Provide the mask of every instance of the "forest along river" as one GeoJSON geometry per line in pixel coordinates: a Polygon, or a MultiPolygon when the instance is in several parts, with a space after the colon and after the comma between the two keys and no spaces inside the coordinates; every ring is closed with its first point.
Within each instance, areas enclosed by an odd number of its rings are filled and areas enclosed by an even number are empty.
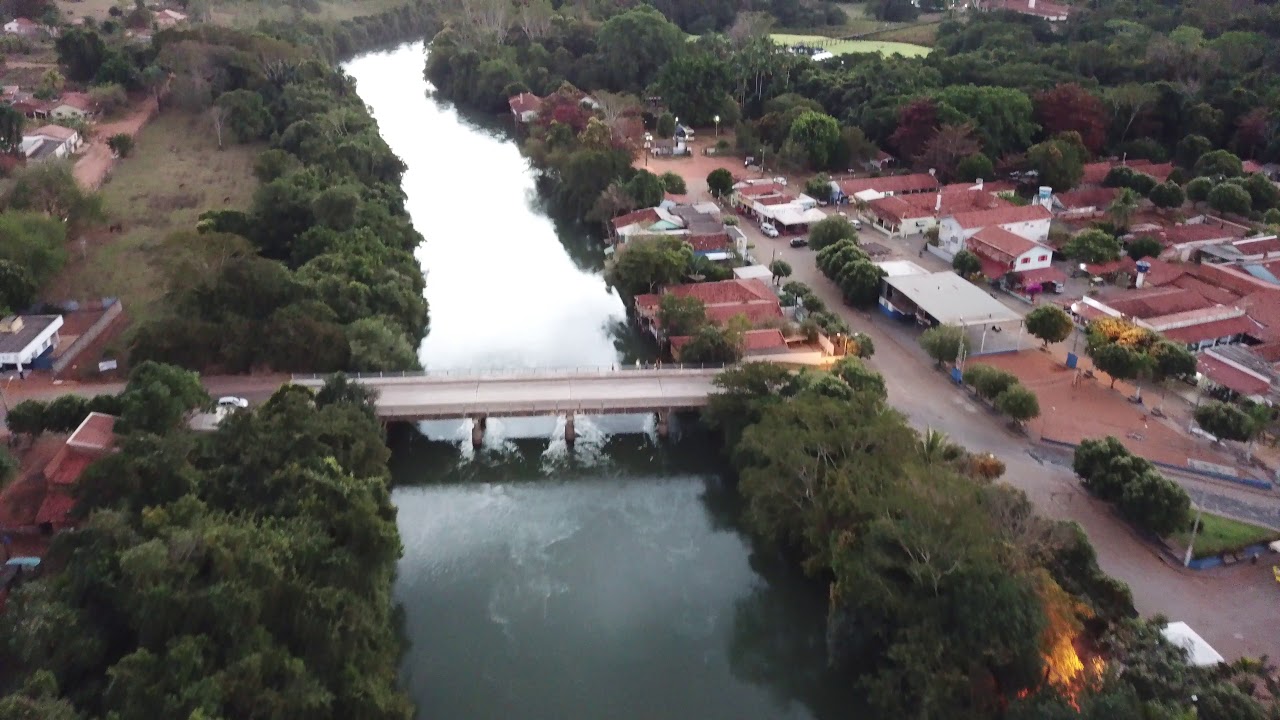
{"type": "MultiPolygon", "coordinates": [[[[658,441],[646,416],[578,418],[578,442],[568,451],[556,418],[490,420],[484,448],[471,450],[468,429],[457,422],[432,422],[394,434],[393,470],[404,551],[396,590],[408,643],[401,676],[422,717],[440,720],[608,718],[730,720],[832,717],[847,701],[834,693],[824,670],[822,590],[783,569],[770,554],[755,551],[740,526],[736,493],[726,485],[718,453],[694,427],[673,428],[673,440],[658,441]]],[[[603,252],[583,231],[551,220],[536,194],[533,174],[502,121],[470,117],[431,95],[423,76],[424,46],[417,43],[357,58],[346,65],[390,146],[409,166],[403,182],[414,223],[428,241],[419,253],[430,303],[431,330],[419,353],[428,369],[603,366],[636,361],[641,345],[627,327],[622,302],[602,280],[603,252]]]]}

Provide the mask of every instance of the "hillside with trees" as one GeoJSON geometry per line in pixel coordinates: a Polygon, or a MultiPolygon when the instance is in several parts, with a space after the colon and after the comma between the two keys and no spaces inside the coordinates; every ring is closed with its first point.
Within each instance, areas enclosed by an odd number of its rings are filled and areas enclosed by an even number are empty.
{"type": "Polygon", "coordinates": [[[637,205],[639,199],[620,191],[634,172],[624,159],[640,149],[625,134],[632,119],[655,131],[661,111],[646,101],[658,97],[668,111],[698,126],[719,114],[722,126],[734,126],[738,150],[798,171],[845,171],[883,149],[896,155],[900,166],[936,170],[948,182],[1034,169],[1060,192],[1079,183],[1083,163],[1109,155],[1177,164],[1169,183],[1159,185],[1140,172],[1107,180],[1167,207],[1193,178],[1201,185],[1185,195],[1223,211],[1266,222],[1280,220],[1275,189],[1263,178],[1250,179],[1241,169],[1241,160],[1280,160],[1276,98],[1280,90],[1280,6],[1255,2],[1222,12],[1206,0],[1166,3],[1144,0],[1135,3],[1077,6],[1069,19],[1052,27],[1043,19],[1007,12],[955,13],[940,23],[935,51],[919,59],[856,53],[817,63],[777,45],[766,34],[769,22],[749,22],[748,12],[724,32],[707,32],[687,42],[682,11],[671,8],[668,16],[648,5],[581,12],[535,3],[492,17],[481,33],[460,15],[444,14],[444,29],[434,39],[425,72],[442,93],[460,103],[495,112],[504,110],[507,97],[526,90],[543,97],[567,86],[593,93],[603,106],[597,113],[558,102],[542,114],[525,147],[572,210],[597,217],[637,205]],[[593,118],[610,133],[582,133],[593,118]]]}

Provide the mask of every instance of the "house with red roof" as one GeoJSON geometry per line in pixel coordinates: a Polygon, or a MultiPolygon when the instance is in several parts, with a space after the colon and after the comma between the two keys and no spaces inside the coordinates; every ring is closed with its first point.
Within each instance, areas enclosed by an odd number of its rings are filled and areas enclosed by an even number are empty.
{"type": "Polygon", "coordinates": [[[25,17],[20,17],[14,19],[3,25],[4,33],[28,38],[39,36],[43,31],[39,24],[25,17]]]}
{"type": "Polygon", "coordinates": [[[1052,249],[1011,232],[997,225],[983,228],[965,241],[965,248],[977,256],[982,265],[984,275],[992,280],[1000,280],[1010,273],[1019,273],[1046,269],[1051,267],[1053,253],[1052,249]]]}
{"type": "Polygon", "coordinates": [[[1105,213],[1120,192],[1120,188],[1092,187],[1054,194],[1052,212],[1058,217],[1064,219],[1084,219],[1098,217],[1105,213]]]}
{"type": "MultiPolygon", "coordinates": [[[[755,357],[789,352],[789,347],[784,336],[778,328],[747,330],[743,335],[743,342],[742,353],[744,357],[755,357]]],[[[693,336],[674,336],[669,339],[673,360],[680,361],[683,348],[693,340],[693,336]]]]}
{"type": "Polygon", "coordinates": [[[1273,364],[1252,348],[1240,345],[1231,345],[1210,348],[1197,356],[1197,373],[1211,384],[1231,390],[1245,397],[1260,402],[1267,401],[1277,376],[1273,364]]]}
{"type": "Polygon", "coordinates": [[[698,299],[704,304],[708,321],[723,326],[735,317],[743,317],[752,328],[770,322],[781,321],[784,317],[777,294],[763,281],[754,279],[737,279],[714,282],[676,285],[665,288],[660,294],[643,294],[635,297],[634,304],[640,324],[657,338],[665,337],[658,314],[662,296],[667,294],[698,299]]]}
{"type": "Polygon", "coordinates": [[[934,191],[941,187],[935,176],[927,173],[916,173],[904,175],[893,175],[869,178],[840,180],[837,184],[839,191],[833,198],[838,201],[847,198],[867,201],[890,195],[903,195],[934,191]]]}
{"type": "Polygon", "coordinates": [[[1245,335],[1256,336],[1260,327],[1250,319],[1242,307],[1219,304],[1192,290],[1171,286],[1145,288],[1107,299],[1085,296],[1071,306],[1072,313],[1078,318],[1086,321],[1102,317],[1116,317],[1125,319],[1139,326],[1159,333],[1169,340],[1183,344],[1193,351],[1240,342],[1245,335]]]}
{"type": "Polygon", "coordinates": [[[30,536],[65,529],[72,525],[69,515],[75,505],[73,489],[87,467],[97,460],[114,451],[116,442],[114,427],[117,419],[113,416],[95,412],[87,416],[43,469],[33,471],[14,481],[0,493],[0,529],[7,533],[30,536]]]}
{"type": "Polygon", "coordinates": [[[988,190],[980,182],[975,185],[951,185],[941,188],[935,193],[923,193],[887,196],[869,201],[864,215],[872,227],[892,237],[923,233],[937,226],[940,218],[958,213],[1013,206],[1010,201],[988,190]]]}
{"type": "Polygon", "coordinates": [[[956,213],[942,218],[939,224],[939,246],[930,250],[947,259],[952,259],[956,253],[965,248],[967,240],[985,228],[997,227],[1041,245],[1047,241],[1053,214],[1042,204],[1033,203],[1025,206],[1010,205],[997,208],[956,213]]]}
{"type": "Polygon", "coordinates": [[[513,116],[520,123],[528,123],[536,120],[543,103],[543,99],[529,92],[523,92],[509,98],[508,103],[513,116]]]}
{"type": "Polygon", "coordinates": [[[64,92],[57,100],[53,101],[49,115],[55,119],[74,120],[85,120],[97,115],[98,107],[88,95],[80,92],[64,92]]]}
{"type": "Polygon", "coordinates": [[[1080,187],[1100,186],[1111,170],[1117,167],[1126,167],[1136,172],[1148,175],[1160,183],[1165,182],[1173,171],[1173,163],[1154,163],[1146,159],[1122,160],[1110,160],[1085,164],[1080,187]]]}

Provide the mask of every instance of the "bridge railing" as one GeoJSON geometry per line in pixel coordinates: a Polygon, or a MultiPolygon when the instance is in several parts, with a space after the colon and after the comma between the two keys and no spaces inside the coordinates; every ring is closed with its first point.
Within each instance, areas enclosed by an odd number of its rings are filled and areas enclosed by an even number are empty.
{"type": "MultiPolygon", "coordinates": [[[[527,378],[573,376],[578,377],[594,375],[604,377],[628,372],[663,371],[677,372],[682,370],[701,371],[730,367],[732,363],[693,364],[689,363],[660,363],[625,363],[608,366],[578,366],[511,368],[431,368],[413,371],[364,372],[345,373],[348,378],[359,380],[402,378],[527,378]]],[[[311,374],[294,374],[290,377],[293,382],[312,381],[323,381],[334,373],[315,373],[311,374]]]]}

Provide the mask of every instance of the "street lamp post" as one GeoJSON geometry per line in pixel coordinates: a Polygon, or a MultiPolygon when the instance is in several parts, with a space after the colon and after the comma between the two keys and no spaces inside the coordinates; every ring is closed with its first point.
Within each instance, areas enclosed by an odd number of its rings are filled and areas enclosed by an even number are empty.
{"type": "Polygon", "coordinates": [[[714,116],[714,120],[716,128],[716,137],[719,138],[719,133],[720,115],[714,116]]]}
{"type": "Polygon", "coordinates": [[[1204,501],[1204,495],[1201,493],[1200,501],[1197,505],[1197,512],[1193,523],[1193,527],[1184,558],[1184,567],[1188,567],[1192,557],[1195,539],[1201,523],[1204,501]]]}

